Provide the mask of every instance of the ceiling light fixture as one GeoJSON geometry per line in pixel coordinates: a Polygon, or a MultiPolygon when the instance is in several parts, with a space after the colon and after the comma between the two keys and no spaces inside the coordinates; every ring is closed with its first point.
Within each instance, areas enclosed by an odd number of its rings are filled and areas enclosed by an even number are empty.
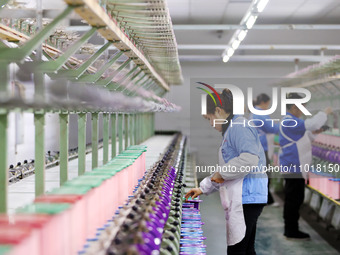
{"type": "Polygon", "coordinates": [[[248,19],[246,23],[246,25],[247,29],[251,29],[255,23],[257,18],[257,16],[251,15],[248,19]]]}
{"type": "Polygon", "coordinates": [[[243,41],[246,36],[248,31],[246,30],[241,30],[238,35],[237,39],[241,42],[243,41]]]}
{"type": "Polygon", "coordinates": [[[235,51],[239,46],[241,42],[238,40],[234,40],[231,46],[232,46],[232,47],[235,51]]]}
{"type": "Polygon", "coordinates": [[[226,55],[224,55],[223,58],[223,62],[225,63],[229,61],[230,57],[229,57],[226,55]]]}
{"type": "Polygon", "coordinates": [[[230,57],[234,54],[234,49],[233,48],[229,48],[227,51],[227,56],[230,57]]]}
{"type": "Polygon", "coordinates": [[[257,5],[257,11],[261,13],[265,8],[269,1],[270,0],[260,0],[258,4],[257,5]]]}
{"type": "Polygon", "coordinates": [[[230,58],[234,54],[235,50],[239,47],[240,43],[244,40],[248,32],[254,25],[258,17],[259,13],[263,11],[268,3],[270,1],[268,0],[253,0],[247,11],[244,16],[240,23],[240,25],[244,27],[244,29],[240,29],[235,31],[228,44],[228,45],[222,54],[222,58],[223,62],[228,62],[230,58]]]}

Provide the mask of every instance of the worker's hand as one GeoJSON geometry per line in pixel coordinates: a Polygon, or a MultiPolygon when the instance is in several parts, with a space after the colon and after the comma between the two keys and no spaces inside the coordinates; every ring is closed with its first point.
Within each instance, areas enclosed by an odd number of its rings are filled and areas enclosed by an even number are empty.
{"type": "Polygon", "coordinates": [[[221,183],[225,182],[224,181],[224,180],[220,174],[221,173],[216,172],[216,174],[215,172],[211,179],[212,182],[221,183]]]}
{"type": "Polygon", "coordinates": [[[191,189],[185,196],[186,201],[190,196],[193,199],[202,194],[203,194],[202,190],[199,188],[195,188],[191,189]]]}
{"type": "Polygon", "coordinates": [[[333,109],[330,107],[328,107],[323,111],[328,115],[333,112],[333,109]]]}

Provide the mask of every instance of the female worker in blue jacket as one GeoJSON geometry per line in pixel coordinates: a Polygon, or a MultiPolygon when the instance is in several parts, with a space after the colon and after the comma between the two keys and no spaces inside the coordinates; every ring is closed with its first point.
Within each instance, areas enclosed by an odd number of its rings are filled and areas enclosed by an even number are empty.
{"type": "MultiPolygon", "coordinates": [[[[254,126],[256,126],[260,139],[262,145],[265,153],[266,161],[266,166],[270,165],[270,160],[268,156],[268,149],[267,134],[275,134],[279,133],[279,123],[275,123],[272,121],[267,121],[272,119],[267,115],[262,115],[252,114],[250,119],[253,119],[254,126]]],[[[270,103],[270,98],[267,94],[261,93],[263,94],[258,95],[254,103],[255,109],[260,110],[265,110],[269,109],[270,103]]],[[[269,189],[270,183],[270,178],[268,181],[268,203],[269,205],[274,203],[274,200],[271,194],[269,189]]]]}
{"type": "Polygon", "coordinates": [[[186,198],[190,197],[194,198],[202,194],[207,195],[215,191],[219,190],[222,206],[225,212],[226,225],[227,229],[227,255],[240,254],[256,254],[255,249],[255,237],[257,220],[262,211],[263,207],[267,202],[267,175],[262,170],[262,166],[265,165],[265,155],[256,129],[249,126],[246,119],[242,116],[233,115],[233,98],[230,90],[224,90],[220,95],[222,106],[214,94],[216,105],[210,97],[207,97],[207,113],[204,117],[209,120],[211,125],[214,126],[214,120],[219,119],[228,120],[227,124],[215,124],[215,129],[222,133],[223,138],[219,152],[219,165],[224,170],[215,173],[207,177],[200,183],[200,187],[192,189],[186,194],[186,198]],[[227,171],[228,167],[232,167],[232,171],[227,171]]]}

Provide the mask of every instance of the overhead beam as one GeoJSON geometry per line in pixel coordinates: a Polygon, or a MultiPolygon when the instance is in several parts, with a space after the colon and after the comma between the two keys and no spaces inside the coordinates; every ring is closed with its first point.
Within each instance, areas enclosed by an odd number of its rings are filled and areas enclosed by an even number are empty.
{"type": "MultiPolygon", "coordinates": [[[[306,30],[338,30],[340,29],[340,25],[338,24],[271,24],[265,25],[257,24],[259,25],[253,25],[252,30],[306,30]]],[[[174,30],[178,30],[176,31],[183,30],[229,30],[244,29],[245,27],[241,25],[215,24],[207,25],[203,24],[199,25],[198,24],[190,25],[186,25],[182,24],[180,25],[173,25],[174,30]]]]}
{"type": "MultiPolygon", "coordinates": [[[[281,44],[272,44],[274,45],[266,44],[261,45],[255,44],[250,44],[248,45],[240,45],[238,49],[245,50],[340,50],[340,45],[309,45],[303,44],[299,45],[281,44]]],[[[212,44],[181,44],[177,46],[179,50],[223,50],[227,47],[226,46],[225,44],[216,45],[212,44]]]]}
{"type": "MultiPolygon", "coordinates": [[[[298,59],[300,63],[301,62],[320,62],[328,60],[334,56],[327,56],[305,55],[235,55],[229,60],[232,62],[293,62],[298,59]]],[[[181,62],[222,62],[222,59],[220,55],[216,56],[217,55],[180,55],[179,58],[181,62]]]]}
{"type": "MultiPolygon", "coordinates": [[[[340,24],[269,24],[267,25],[254,25],[252,29],[253,30],[309,30],[340,30],[340,24]]],[[[173,25],[174,31],[185,31],[189,30],[192,31],[194,30],[199,31],[208,30],[206,31],[217,30],[232,30],[243,29],[244,26],[236,24],[235,25],[231,24],[214,24],[208,25],[202,24],[186,25],[182,24],[180,25],[173,25]]],[[[68,31],[87,31],[90,29],[86,26],[70,26],[65,29],[68,31]]],[[[0,18],[2,18],[3,14],[0,14],[0,18]]]]}
{"type": "MultiPolygon", "coordinates": [[[[313,45],[303,44],[299,45],[293,44],[257,44],[249,44],[247,45],[240,45],[238,49],[245,50],[340,50],[340,45],[313,45]]],[[[215,44],[179,44],[178,47],[179,50],[223,50],[227,47],[226,46],[225,44],[213,45],[215,44]]],[[[118,49],[114,46],[112,45],[107,48],[110,50],[116,50],[118,49]]],[[[98,50],[103,46],[101,45],[95,45],[94,48],[98,50]]]]}

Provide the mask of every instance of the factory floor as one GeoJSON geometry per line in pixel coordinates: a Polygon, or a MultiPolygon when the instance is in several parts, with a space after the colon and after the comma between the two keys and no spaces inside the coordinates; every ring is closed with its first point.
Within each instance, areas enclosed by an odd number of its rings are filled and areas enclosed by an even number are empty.
{"type": "MultiPolygon", "coordinates": [[[[300,227],[302,231],[309,233],[311,236],[311,241],[294,241],[286,240],[283,236],[282,202],[277,197],[275,201],[279,201],[281,205],[280,207],[265,206],[265,207],[258,221],[258,224],[256,238],[256,251],[258,255],[327,255],[335,255],[340,253],[331,246],[315,231],[311,228],[305,220],[300,219],[300,227]]],[[[206,223],[203,228],[204,233],[207,238],[204,243],[207,245],[207,255],[221,255],[226,254],[226,234],[224,217],[224,213],[220,201],[219,194],[215,192],[208,197],[202,196],[203,202],[201,206],[202,221],[206,223]]]]}
{"type": "MultiPolygon", "coordinates": [[[[8,190],[8,213],[12,214],[18,208],[26,205],[30,203],[34,200],[35,196],[35,176],[31,175],[15,183],[9,185],[8,190]]],[[[170,143],[173,138],[173,135],[157,135],[148,139],[141,144],[147,145],[148,149],[145,156],[146,166],[146,170],[157,161],[160,155],[170,143]]],[[[59,182],[60,178],[59,176],[60,166],[56,166],[45,170],[45,192],[48,192],[60,186],[59,182]]],[[[68,181],[78,176],[78,160],[74,159],[74,160],[69,161],[68,181]]],[[[91,164],[92,154],[90,153],[86,155],[86,171],[91,171],[91,164]]],[[[98,164],[100,167],[103,163],[103,150],[102,148],[98,150],[98,164]]],[[[111,146],[109,146],[109,155],[111,155],[111,146]]],[[[117,152],[118,150],[118,142],[117,144],[117,152]]]]}

